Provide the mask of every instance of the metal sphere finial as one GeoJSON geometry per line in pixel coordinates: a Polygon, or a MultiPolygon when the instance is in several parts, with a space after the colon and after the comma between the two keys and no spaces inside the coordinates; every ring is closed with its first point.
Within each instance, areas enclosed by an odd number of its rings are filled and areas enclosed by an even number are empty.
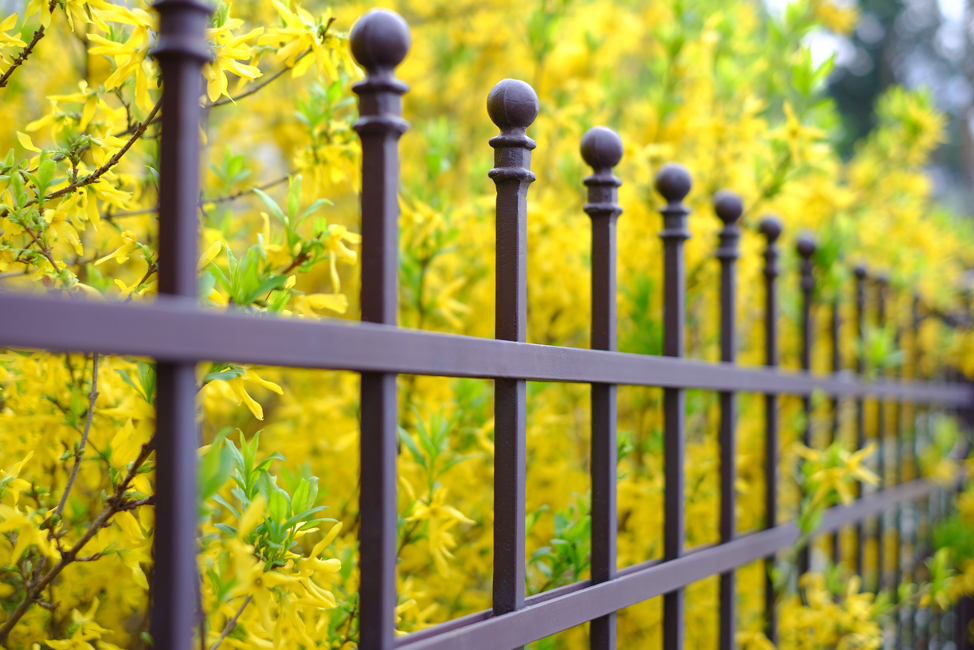
{"type": "Polygon", "coordinates": [[[781,221],[776,215],[765,215],[759,225],[760,232],[765,236],[769,243],[774,243],[780,236],[783,231],[783,226],[781,221]]]}
{"type": "Polygon", "coordinates": [[[808,232],[802,232],[799,236],[796,242],[796,248],[800,256],[806,259],[810,258],[815,253],[817,246],[814,236],[808,232]]]}
{"type": "Polygon", "coordinates": [[[889,274],[885,272],[881,272],[876,275],[876,279],[877,283],[884,286],[889,284],[889,274]]]}
{"type": "Polygon", "coordinates": [[[351,31],[350,38],[351,51],[357,62],[363,66],[370,75],[389,73],[402,62],[409,50],[411,43],[410,31],[407,23],[398,13],[384,9],[371,9],[356,22],[351,31]]]}
{"type": "Polygon", "coordinates": [[[866,265],[860,264],[854,268],[854,274],[858,280],[864,280],[867,276],[868,273],[866,265]]]}
{"type": "Polygon", "coordinates": [[[727,225],[732,225],[736,223],[743,213],[744,206],[741,197],[730,190],[722,189],[716,192],[713,197],[713,203],[715,212],[720,219],[727,225]]]}
{"type": "Polygon", "coordinates": [[[616,166],[623,156],[623,144],[618,134],[611,129],[601,126],[597,126],[588,130],[581,139],[580,150],[584,161],[595,170],[610,169],[616,166]]]}
{"type": "Polygon", "coordinates": [[[658,172],[655,179],[656,190],[671,204],[681,203],[692,187],[692,179],[690,173],[684,166],[677,163],[667,163],[658,172]]]}
{"type": "Polygon", "coordinates": [[[523,81],[511,79],[504,79],[496,84],[489,93],[487,100],[487,108],[489,117],[502,131],[523,130],[533,123],[539,112],[539,101],[536,92],[530,85],[523,81]]]}

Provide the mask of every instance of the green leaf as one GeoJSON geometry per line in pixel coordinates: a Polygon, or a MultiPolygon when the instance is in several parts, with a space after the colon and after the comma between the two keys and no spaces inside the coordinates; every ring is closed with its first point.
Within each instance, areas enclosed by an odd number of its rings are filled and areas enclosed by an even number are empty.
{"type": "Polygon", "coordinates": [[[229,503],[221,496],[218,494],[213,494],[213,500],[224,507],[228,509],[238,520],[242,518],[242,514],[233,506],[229,503]]]}
{"type": "Polygon", "coordinates": [[[310,215],[317,211],[321,206],[326,205],[334,206],[332,201],[326,198],[320,198],[315,201],[300,215],[295,223],[295,227],[310,215]]]}
{"type": "Polygon", "coordinates": [[[129,377],[128,373],[124,370],[119,369],[115,369],[115,372],[119,374],[125,382],[133,388],[143,399],[148,400],[140,387],[136,385],[134,381],[129,377]]]}
{"type": "Polygon", "coordinates": [[[420,451],[415,442],[405,429],[401,427],[397,427],[400,438],[416,461],[422,468],[427,469],[427,461],[420,451]]]}
{"type": "Polygon", "coordinates": [[[204,501],[217,492],[226,482],[229,478],[233,467],[233,456],[221,440],[212,444],[200,463],[199,492],[199,497],[204,501]]]}
{"type": "Polygon", "coordinates": [[[288,197],[287,202],[287,214],[289,222],[295,226],[297,225],[295,219],[301,203],[302,193],[302,177],[300,174],[290,180],[288,197]]]}
{"type": "Polygon", "coordinates": [[[263,282],[245,298],[242,304],[250,304],[257,299],[273,290],[280,289],[287,281],[289,275],[280,275],[268,279],[263,282]]]}
{"type": "Polygon", "coordinates": [[[290,226],[286,215],[282,211],[275,201],[268,195],[260,189],[255,188],[253,190],[264,203],[270,211],[272,215],[278,218],[285,226],[290,226]]]}
{"type": "Polygon", "coordinates": [[[156,373],[155,364],[151,364],[140,361],[138,363],[139,377],[144,391],[144,395],[147,401],[151,401],[152,396],[154,396],[156,385],[156,373]]]}
{"type": "Polygon", "coordinates": [[[308,501],[310,496],[310,483],[305,479],[301,479],[292,496],[292,506],[295,512],[302,512],[306,510],[309,505],[308,501]]]}
{"type": "Polygon", "coordinates": [[[281,522],[286,520],[290,514],[290,509],[286,493],[283,490],[277,489],[270,493],[268,504],[268,515],[274,522],[281,522]]]}

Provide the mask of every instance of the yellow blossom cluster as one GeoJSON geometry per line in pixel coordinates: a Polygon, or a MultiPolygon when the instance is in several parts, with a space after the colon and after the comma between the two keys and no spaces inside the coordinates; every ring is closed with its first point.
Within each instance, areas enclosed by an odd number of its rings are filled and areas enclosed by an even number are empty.
{"type": "MultiPolygon", "coordinates": [[[[835,109],[822,95],[830,67],[816,64],[800,38],[811,29],[850,30],[856,13],[830,0],[796,0],[777,18],[756,0],[530,0],[392,0],[412,27],[412,49],[397,74],[412,87],[402,103],[411,127],[401,140],[400,325],[484,337],[493,337],[495,242],[486,93],[500,78],[524,78],[539,92],[540,114],[527,133],[538,142],[532,163],[537,179],[528,192],[528,341],[586,348],[590,335],[590,221],[585,215],[580,135],[597,123],[617,129],[624,143],[619,231],[619,348],[628,353],[660,354],[662,329],[660,202],[652,181],[662,163],[679,160],[694,176],[687,257],[687,356],[719,359],[717,229],[710,198],[718,188],[734,188],[744,199],[738,309],[740,363],[764,363],[761,216],[772,211],[782,217],[781,354],[784,367],[798,368],[800,306],[792,242],[803,227],[818,234],[814,371],[831,369],[827,303],[839,302],[843,367],[864,355],[871,376],[936,377],[946,362],[974,373],[974,336],[932,316],[966,309],[962,271],[974,264],[974,228],[934,203],[923,165],[943,137],[943,122],[924,93],[894,88],[878,103],[878,127],[845,162],[834,149],[835,109]],[[875,290],[869,292],[866,342],[856,342],[849,264],[856,261],[890,273],[889,328],[877,323],[875,290]],[[925,319],[916,335],[909,328],[914,291],[923,298],[925,319]]],[[[363,75],[350,56],[348,30],[371,4],[239,0],[216,5],[206,35],[212,57],[202,70],[199,298],[203,309],[235,310],[260,318],[359,318],[360,162],[354,85],[363,75]]],[[[153,300],[156,288],[161,78],[151,55],[159,20],[146,1],[32,0],[0,22],[0,146],[1,289],[124,302],[153,300]]],[[[156,370],[150,359],[5,349],[0,366],[0,645],[9,649],[149,648],[147,603],[152,574],[156,370]]],[[[349,373],[266,368],[216,362],[198,364],[200,629],[207,648],[355,648],[358,642],[357,573],[359,378],[349,373]]],[[[493,395],[490,381],[401,376],[399,385],[398,628],[404,634],[490,607],[492,574],[493,395]]],[[[809,420],[796,398],[781,398],[780,484],[764,485],[764,399],[742,394],[737,435],[737,529],[762,528],[765,490],[779,489],[782,519],[811,525],[825,507],[851,499],[858,483],[878,481],[873,447],[857,450],[854,405],[815,398],[809,420]],[[808,423],[813,433],[809,448],[793,444],[808,423]]],[[[589,387],[533,383],[528,386],[527,590],[530,595],[589,577],[589,387]]],[[[619,387],[619,566],[662,557],[663,437],[660,389],[619,387]]],[[[819,573],[808,573],[781,593],[782,648],[878,648],[886,601],[861,591],[848,561],[835,570],[849,579],[841,590],[819,573]]],[[[717,396],[704,391],[687,391],[687,546],[717,542],[720,487],[717,396]]],[[[866,436],[897,430],[916,440],[925,474],[956,481],[959,428],[941,413],[866,402],[866,436]]],[[[912,591],[921,607],[942,607],[974,586],[974,561],[944,527],[924,585],[912,591]]],[[[760,563],[738,569],[739,644],[763,649],[764,566],[760,563]]],[[[712,578],[687,588],[688,644],[715,644],[718,587],[712,578]]],[[[657,647],[662,635],[659,599],[619,612],[620,648],[657,647]]],[[[537,649],[588,647],[583,625],[533,645],[537,649]]],[[[969,520],[974,499],[968,492],[960,509],[969,520]]]]}

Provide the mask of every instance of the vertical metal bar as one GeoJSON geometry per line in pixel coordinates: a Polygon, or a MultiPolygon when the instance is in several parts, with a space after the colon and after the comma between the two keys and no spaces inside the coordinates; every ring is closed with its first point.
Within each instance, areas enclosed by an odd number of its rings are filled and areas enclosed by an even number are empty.
{"type": "MultiPolygon", "coordinates": [[[[734,363],[736,359],[736,261],[739,256],[738,245],[741,231],[737,223],[743,212],[743,203],[739,196],[726,190],[721,190],[714,195],[714,211],[725,225],[719,234],[720,244],[715,254],[721,263],[721,362],[734,363]]],[[[721,464],[720,542],[724,543],[732,541],[736,535],[736,396],[734,392],[720,392],[721,420],[719,435],[721,464]]],[[[735,571],[731,570],[720,575],[720,619],[719,650],[731,650],[735,649],[736,616],[735,571]]]]}
{"type": "MultiPolygon", "coordinates": [[[[857,373],[860,378],[865,374],[864,334],[866,301],[866,286],[867,268],[859,264],[854,270],[856,281],[856,331],[859,351],[857,355],[857,373]]],[[[862,577],[864,566],[864,523],[861,521],[856,523],[856,574],[862,577]]],[[[865,445],[865,400],[860,396],[857,400],[857,426],[856,449],[861,450],[865,445]]],[[[860,481],[857,488],[857,495],[860,499],[864,496],[863,485],[860,481]]]]}
{"type": "MultiPolygon", "coordinates": [[[[774,367],[778,365],[777,342],[777,293],[776,280],[779,273],[778,262],[779,253],[776,243],[782,232],[782,225],[779,219],[772,216],[764,217],[759,227],[766,240],[764,276],[765,276],[765,334],[766,346],[765,357],[767,366],[774,367]]],[[[777,488],[778,432],[777,394],[765,394],[765,481],[766,485],[765,506],[765,529],[773,529],[777,524],[777,488]]],[[[776,596],[774,588],[773,573],[776,556],[772,555],[765,560],[765,634],[771,643],[777,643],[775,607],[776,596]]]]}
{"type": "MultiPolygon", "coordinates": [[[[812,310],[815,285],[813,256],[817,247],[815,240],[810,233],[804,232],[799,235],[796,244],[796,248],[801,258],[800,268],[801,276],[801,286],[803,299],[802,308],[801,339],[801,367],[804,372],[811,372],[811,354],[813,343],[813,317],[812,310]]],[[[805,418],[805,426],[803,434],[803,442],[808,447],[812,447],[812,404],[810,395],[805,395],[802,399],[805,418]]],[[[810,569],[811,549],[814,541],[810,538],[807,545],[798,553],[799,575],[806,573],[810,569]]]]}
{"type": "MultiPolygon", "coordinates": [[[[886,406],[885,399],[881,397],[877,399],[877,409],[878,471],[879,483],[876,489],[881,490],[887,487],[886,474],[886,406]]],[[[885,583],[886,555],[885,551],[886,533],[886,511],[880,511],[876,516],[877,561],[876,580],[876,593],[883,589],[885,583]]],[[[885,275],[881,274],[876,276],[877,288],[877,327],[881,329],[885,328],[887,324],[887,297],[888,279],[885,275]]]]}
{"type": "MultiPolygon", "coordinates": [[[[660,168],[655,180],[657,190],[668,203],[661,211],[664,229],[659,233],[664,245],[664,331],[663,352],[666,357],[681,357],[685,354],[685,275],[684,242],[691,236],[687,226],[688,208],[681,202],[691,189],[692,180],[688,171],[681,165],[671,163],[660,168]]],[[[685,390],[667,387],[664,391],[664,478],[665,484],[664,560],[671,560],[682,556],[685,544],[684,475],[685,435],[685,390]]],[[[684,588],[664,594],[663,635],[663,650],[682,650],[685,637],[684,588]]]]}
{"type": "MultiPolygon", "coordinates": [[[[368,73],[365,80],[354,85],[353,90],[359,97],[359,119],[354,126],[362,141],[362,189],[361,193],[362,233],[361,317],[363,321],[392,325],[397,323],[398,299],[398,198],[399,164],[398,141],[409,125],[401,118],[401,97],[409,87],[396,78],[394,71],[408,53],[410,42],[409,26],[397,13],[374,8],[357,21],[350,35],[352,54],[368,73]]],[[[395,374],[370,372],[361,375],[360,496],[359,565],[360,569],[359,609],[360,646],[364,650],[389,650],[395,645],[395,631],[397,535],[397,403],[395,374]]]]}
{"type": "MultiPolygon", "coordinates": [[[[837,375],[842,369],[841,346],[840,341],[841,319],[841,294],[838,287],[831,308],[830,335],[832,346],[832,352],[831,367],[832,373],[837,375]]],[[[840,414],[842,403],[840,396],[835,396],[832,400],[833,419],[832,430],[833,443],[837,442],[841,443],[841,419],[840,414]]],[[[842,553],[841,542],[843,527],[838,527],[833,536],[832,558],[834,565],[840,566],[842,562],[842,553]]]]}
{"type": "MultiPolygon", "coordinates": [[[[621,182],[611,170],[622,159],[623,147],[620,137],[613,131],[604,127],[593,127],[581,139],[581,154],[594,173],[583,180],[588,192],[588,201],[583,210],[592,218],[592,284],[591,288],[592,314],[591,349],[617,351],[616,248],[616,221],[622,211],[618,204],[617,193],[621,182]]],[[[590,465],[592,492],[591,513],[591,579],[594,584],[614,579],[617,569],[617,387],[613,384],[591,384],[591,452],[590,465]]],[[[616,646],[616,614],[612,613],[590,621],[590,647],[594,650],[614,650],[616,646]]]]}
{"type": "MultiPolygon", "coordinates": [[[[899,504],[894,507],[894,525],[895,533],[893,577],[892,584],[892,596],[896,604],[900,605],[899,592],[899,587],[902,582],[903,570],[902,552],[904,547],[903,542],[903,514],[905,505],[899,504]]],[[[895,421],[893,456],[893,484],[900,485],[904,481],[902,444],[904,427],[904,416],[906,412],[905,402],[901,401],[892,404],[895,421]]],[[[901,349],[903,336],[901,309],[902,301],[902,295],[897,293],[894,310],[894,320],[896,324],[895,347],[901,349]]],[[[894,647],[899,647],[903,641],[903,621],[905,608],[901,607],[896,616],[896,634],[894,647]]],[[[905,377],[904,366],[900,364],[899,370],[895,372],[901,382],[905,377]]]]}
{"type": "MultiPolygon", "coordinates": [[[[505,79],[494,86],[488,95],[487,108],[490,118],[502,131],[489,141],[494,150],[494,168],[488,173],[496,186],[496,292],[495,335],[497,339],[526,342],[527,190],[536,177],[530,170],[531,151],[537,144],[525,134],[537,115],[540,106],[535,91],[524,81],[505,79]]],[[[525,547],[526,423],[526,382],[522,380],[496,379],[495,384],[495,435],[493,605],[494,614],[498,615],[521,609],[524,603],[525,547]]]]}
{"type": "MultiPolygon", "coordinates": [[[[921,377],[920,318],[920,297],[914,294],[912,303],[911,316],[912,354],[912,381],[919,381],[921,377]]],[[[910,562],[911,579],[914,585],[918,585],[918,570],[921,561],[919,532],[920,520],[920,502],[912,502],[912,534],[910,539],[912,555],[910,562]]],[[[919,425],[919,406],[914,402],[912,411],[911,442],[911,474],[913,479],[919,478],[920,472],[917,449],[919,425]]],[[[918,647],[918,641],[921,632],[917,624],[918,607],[909,607],[907,611],[907,618],[904,633],[910,640],[912,647],[918,647]]]]}
{"type": "MultiPolygon", "coordinates": [[[[163,80],[159,206],[159,293],[194,299],[197,294],[199,155],[199,94],[202,64],[211,57],[204,38],[210,7],[197,0],[160,0],[153,5],[160,17],[158,41],[153,53],[160,66],[163,80]]],[[[197,618],[194,612],[198,585],[196,558],[196,467],[199,438],[195,418],[197,388],[194,363],[159,363],[157,367],[156,502],[156,533],[154,543],[155,571],[151,597],[150,632],[158,650],[190,650],[197,618]]]]}

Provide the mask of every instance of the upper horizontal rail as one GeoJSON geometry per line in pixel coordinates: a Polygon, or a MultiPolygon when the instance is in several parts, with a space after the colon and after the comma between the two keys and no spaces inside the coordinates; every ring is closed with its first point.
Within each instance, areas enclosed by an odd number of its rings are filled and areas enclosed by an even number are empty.
{"type": "Polygon", "coordinates": [[[972,388],[958,384],[893,382],[864,382],[856,377],[815,376],[804,373],[664,357],[522,343],[420,331],[376,324],[272,318],[229,312],[212,312],[199,309],[192,301],[160,295],[150,304],[120,304],[0,293],[0,345],[68,351],[88,351],[149,357],[170,362],[222,361],[277,366],[454,377],[515,378],[537,381],[602,383],[796,395],[806,395],[816,391],[847,397],[868,395],[947,405],[970,405],[972,388]]]}
{"type": "MultiPolygon", "coordinates": [[[[486,617],[481,613],[399,638],[397,645],[398,650],[494,650],[520,646],[557,633],[595,618],[636,604],[706,578],[769,556],[795,543],[800,533],[793,522],[739,537],[730,542],[690,552],[680,558],[664,562],[652,561],[624,570],[615,580],[563,590],[557,597],[527,603],[525,608],[502,616],[486,617]]],[[[922,498],[939,487],[925,480],[915,480],[871,495],[846,506],[836,506],[826,511],[816,533],[830,532],[897,504],[922,498]]]]}

